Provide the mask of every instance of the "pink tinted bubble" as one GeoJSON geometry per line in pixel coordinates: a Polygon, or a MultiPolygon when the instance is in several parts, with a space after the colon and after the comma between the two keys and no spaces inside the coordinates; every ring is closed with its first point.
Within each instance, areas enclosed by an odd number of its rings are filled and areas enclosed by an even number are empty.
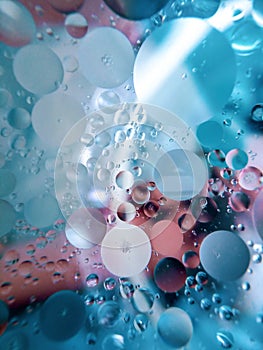
{"type": "Polygon", "coordinates": [[[74,38],[80,38],[84,37],[87,32],[88,28],[88,23],[85,17],[82,15],[78,13],[76,13],[68,15],[65,21],[65,27],[69,35],[73,37],[74,38]]]}
{"type": "Polygon", "coordinates": [[[158,202],[151,200],[145,204],[143,208],[143,210],[144,214],[148,217],[153,217],[157,216],[157,213],[159,209],[159,205],[158,202]]]}
{"type": "Polygon", "coordinates": [[[183,236],[178,225],[175,222],[167,220],[161,220],[155,224],[152,228],[150,235],[152,246],[152,248],[164,256],[168,256],[175,257],[175,255],[180,249],[183,243],[183,236]]]}
{"type": "Polygon", "coordinates": [[[75,11],[79,8],[80,8],[84,1],[85,0],[48,0],[48,1],[53,8],[60,12],[64,12],[66,13],[75,11]]]}
{"type": "Polygon", "coordinates": [[[186,278],[186,271],[184,265],[178,260],[172,257],[168,257],[159,261],[156,265],[154,271],[154,280],[156,284],[162,291],[170,293],[176,292],[181,289],[184,285],[186,278]]]}
{"type": "Polygon", "coordinates": [[[239,183],[242,188],[247,190],[252,191],[256,190],[262,186],[262,181],[263,175],[261,171],[258,168],[250,166],[242,170],[239,175],[239,183]]]}

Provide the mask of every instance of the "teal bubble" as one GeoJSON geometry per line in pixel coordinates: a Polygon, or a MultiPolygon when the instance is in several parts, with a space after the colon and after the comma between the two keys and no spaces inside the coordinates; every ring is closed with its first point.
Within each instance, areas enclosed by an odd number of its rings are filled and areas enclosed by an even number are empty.
{"type": "Polygon", "coordinates": [[[168,345],[174,348],[180,348],[186,345],[190,340],[192,336],[193,331],[193,327],[192,322],[188,314],[183,310],[179,308],[175,307],[171,307],[162,313],[158,321],[157,326],[157,330],[159,335],[164,342],[168,345]]]}
{"type": "Polygon", "coordinates": [[[203,146],[214,148],[220,145],[222,141],[223,137],[223,128],[220,124],[215,121],[209,120],[199,125],[197,129],[197,137],[200,142],[203,146]]]}
{"type": "Polygon", "coordinates": [[[64,341],[71,338],[76,335],[83,325],[85,320],[85,305],[83,301],[79,295],[69,290],[64,290],[56,293],[50,296],[45,302],[42,306],[39,317],[40,329],[45,335],[48,338],[55,341],[64,341]]]}
{"type": "Polygon", "coordinates": [[[14,189],[16,185],[16,178],[14,174],[10,171],[6,169],[0,169],[0,197],[3,197],[9,195],[14,189]]]}
{"type": "Polygon", "coordinates": [[[248,162],[248,156],[246,152],[240,149],[233,149],[227,153],[226,158],[226,162],[229,168],[233,169],[234,170],[239,170],[245,168],[248,162]]]}

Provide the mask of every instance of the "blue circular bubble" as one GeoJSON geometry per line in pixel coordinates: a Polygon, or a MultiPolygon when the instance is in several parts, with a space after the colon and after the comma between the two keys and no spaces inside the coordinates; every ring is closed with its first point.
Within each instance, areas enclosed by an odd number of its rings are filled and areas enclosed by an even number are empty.
{"type": "Polygon", "coordinates": [[[193,328],[191,320],[188,314],[183,310],[179,308],[175,307],[171,307],[162,313],[158,321],[157,326],[158,333],[162,340],[168,345],[174,348],[180,348],[186,345],[190,341],[193,332],[193,328]]]}
{"type": "Polygon", "coordinates": [[[241,277],[246,271],[248,267],[250,259],[250,254],[247,246],[243,240],[235,233],[228,231],[224,231],[216,231],[208,235],[203,241],[200,248],[200,257],[201,263],[208,274],[214,278],[223,281],[232,281],[241,277]]]}
{"type": "Polygon", "coordinates": [[[223,136],[223,129],[221,125],[215,121],[211,120],[209,120],[199,125],[197,129],[197,137],[202,145],[208,147],[217,147],[222,142],[223,136]]]}
{"type": "Polygon", "coordinates": [[[85,318],[85,305],[80,296],[73,292],[68,290],[64,290],[56,293],[51,296],[46,300],[41,309],[39,318],[41,331],[45,334],[47,338],[56,341],[63,341],[69,339],[78,333],[84,322],[85,318]]]}

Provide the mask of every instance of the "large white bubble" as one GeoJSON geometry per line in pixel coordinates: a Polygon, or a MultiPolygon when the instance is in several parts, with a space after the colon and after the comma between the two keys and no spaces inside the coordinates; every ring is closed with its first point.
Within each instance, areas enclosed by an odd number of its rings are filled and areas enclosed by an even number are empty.
{"type": "Polygon", "coordinates": [[[80,103],[71,97],[61,93],[56,93],[45,96],[38,101],[35,105],[32,112],[32,124],[34,129],[38,135],[45,143],[50,144],[54,146],[58,146],[61,142],[66,134],[77,121],[84,117],[84,111],[80,103]]]}
{"type": "Polygon", "coordinates": [[[102,242],[101,251],[102,260],[107,269],[112,273],[118,276],[129,277],[138,274],[144,270],[150,260],[151,254],[151,245],[148,237],[143,230],[135,226],[126,224],[112,228],[106,235],[102,242]]]}
{"type": "Polygon", "coordinates": [[[64,73],[62,63],[56,54],[49,48],[43,45],[27,45],[19,50],[15,57],[13,64],[13,68],[14,74],[18,82],[27,90],[39,95],[43,95],[57,90],[63,79],[64,73]]]}
{"type": "Polygon", "coordinates": [[[90,31],[82,41],[79,56],[80,67],[82,72],[91,83],[98,87],[109,88],[117,87],[126,81],[132,74],[134,59],[134,53],[131,44],[126,36],[116,29],[108,27],[101,27],[90,31]]]}

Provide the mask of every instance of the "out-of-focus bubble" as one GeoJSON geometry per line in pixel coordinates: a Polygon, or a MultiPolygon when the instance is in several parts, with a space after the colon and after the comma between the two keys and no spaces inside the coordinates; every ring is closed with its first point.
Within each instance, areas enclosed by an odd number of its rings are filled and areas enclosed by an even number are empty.
{"type": "Polygon", "coordinates": [[[122,17],[126,18],[130,20],[139,20],[151,17],[153,15],[163,8],[167,4],[169,0],[159,0],[155,1],[147,0],[143,0],[136,2],[133,0],[103,0],[114,12],[122,17]]]}
{"type": "Polygon", "coordinates": [[[29,348],[29,340],[25,333],[13,331],[4,335],[1,338],[1,349],[6,350],[28,350],[29,348]]]}
{"type": "Polygon", "coordinates": [[[109,231],[104,238],[101,245],[101,252],[102,260],[106,268],[112,273],[118,276],[129,277],[138,274],[144,270],[150,260],[151,252],[151,247],[149,239],[143,230],[135,226],[126,224],[124,225],[116,226],[109,231]]]}
{"type": "Polygon", "coordinates": [[[8,324],[9,314],[9,310],[8,306],[4,301],[0,300],[0,337],[3,334],[6,329],[8,324]]]}
{"type": "Polygon", "coordinates": [[[200,263],[199,255],[195,252],[190,250],[184,253],[182,257],[182,261],[185,267],[193,269],[198,267],[200,263]]]}
{"type": "Polygon", "coordinates": [[[230,41],[233,48],[237,54],[246,56],[252,54],[255,50],[259,49],[262,41],[262,29],[256,25],[256,23],[252,20],[247,19],[247,20],[237,23],[236,27],[231,36],[230,41]]]}
{"type": "Polygon", "coordinates": [[[210,222],[214,219],[217,214],[217,206],[216,202],[212,199],[208,197],[200,197],[196,196],[191,202],[190,209],[193,215],[198,221],[203,223],[210,222]]]}
{"type": "Polygon", "coordinates": [[[221,125],[215,121],[209,120],[199,125],[197,129],[197,137],[201,144],[206,147],[213,148],[214,148],[221,144],[223,137],[223,129],[221,125]]]}
{"type": "Polygon", "coordinates": [[[63,64],[64,69],[66,72],[70,72],[72,73],[78,70],[79,65],[78,61],[76,57],[71,55],[68,55],[64,57],[62,62],[63,64]]]}
{"type": "Polygon", "coordinates": [[[154,296],[152,292],[149,289],[145,288],[138,288],[140,289],[136,289],[133,295],[132,300],[133,305],[135,309],[139,312],[143,313],[147,313],[152,309],[154,302],[154,296]]]}
{"type": "Polygon", "coordinates": [[[243,212],[249,209],[250,205],[250,201],[251,202],[249,197],[246,193],[242,192],[234,192],[229,199],[229,203],[232,209],[237,212],[243,212]]]}
{"type": "Polygon", "coordinates": [[[210,165],[222,168],[226,167],[225,157],[225,153],[223,151],[216,149],[217,150],[210,151],[208,154],[208,155],[207,159],[210,165]]]}
{"type": "Polygon", "coordinates": [[[162,291],[170,293],[176,292],[181,289],[184,285],[186,277],[186,271],[184,265],[180,261],[176,259],[171,257],[166,257],[168,258],[164,258],[157,263],[154,270],[154,280],[156,284],[162,291]]]}
{"type": "Polygon", "coordinates": [[[254,224],[258,233],[263,240],[263,224],[262,215],[263,197],[263,191],[261,191],[257,196],[254,203],[253,208],[253,218],[254,224]]]}
{"type": "Polygon", "coordinates": [[[131,203],[128,202],[120,204],[118,208],[117,209],[117,214],[119,219],[126,222],[130,222],[131,221],[135,218],[136,214],[136,209],[134,205],[131,203]]]}
{"type": "Polygon", "coordinates": [[[64,341],[71,338],[79,331],[83,324],[85,319],[85,305],[80,296],[73,292],[68,290],[66,290],[57,292],[49,297],[42,306],[39,317],[40,328],[47,338],[57,341],[64,341]]]}
{"type": "Polygon", "coordinates": [[[218,330],[216,334],[216,338],[218,342],[221,346],[222,348],[227,349],[232,348],[232,347],[234,344],[234,339],[233,334],[226,330],[218,330]]]}
{"type": "Polygon", "coordinates": [[[52,195],[48,194],[42,195],[44,196],[34,197],[25,203],[24,210],[24,214],[27,221],[32,225],[40,228],[45,227],[52,225],[59,216],[60,213],[57,201],[52,195]]]}
{"type": "Polygon", "coordinates": [[[263,4],[261,0],[254,0],[253,3],[253,7],[252,14],[253,18],[257,24],[258,26],[263,27],[263,4]]]}
{"type": "Polygon", "coordinates": [[[117,302],[111,301],[107,301],[99,307],[98,312],[98,321],[101,326],[106,327],[113,327],[117,324],[120,319],[121,315],[121,310],[117,302]]]}
{"type": "Polygon", "coordinates": [[[14,59],[13,66],[14,75],[19,83],[27,90],[36,94],[41,95],[47,94],[57,90],[63,79],[64,73],[62,63],[56,54],[49,48],[43,45],[27,45],[19,50],[14,59]]]}
{"type": "Polygon", "coordinates": [[[89,248],[97,244],[101,243],[106,233],[107,225],[105,219],[103,215],[99,210],[95,208],[91,208],[87,209],[86,208],[82,208],[75,211],[70,217],[67,222],[66,231],[66,235],[70,238],[70,242],[74,245],[74,241],[84,245],[80,248],[89,248]]]}
{"type": "Polygon", "coordinates": [[[9,101],[10,101],[11,97],[10,93],[6,89],[0,88],[0,108],[3,108],[7,106],[9,101]]]}
{"type": "Polygon", "coordinates": [[[103,109],[103,112],[106,113],[112,113],[116,111],[119,107],[118,105],[120,104],[120,98],[118,94],[113,91],[104,91],[98,96],[97,100],[97,104],[99,108],[99,109],[103,109]]]}
{"type": "Polygon", "coordinates": [[[48,0],[48,1],[52,7],[58,11],[66,13],[71,12],[73,12],[80,8],[84,1],[85,0],[48,0]]]}
{"type": "MultiPolygon", "coordinates": [[[[40,138],[46,143],[56,146],[60,145],[61,142],[66,134],[77,121],[84,117],[84,111],[81,105],[75,100],[70,96],[60,93],[56,93],[45,96],[38,101],[35,105],[32,112],[32,124],[34,129],[40,138]]],[[[69,138],[66,140],[70,142],[69,138]]]]}
{"type": "Polygon", "coordinates": [[[8,195],[15,189],[16,183],[16,178],[14,174],[10,171],[6,169],[0,169],[0,197],[4,197],[8,195]]]}
{"type": "Polygon", "coordinates": [[[157,330],[159,335],[164,342],[168,345],[174,348],[180,348],[186,345],[190,340],[192,336],[193,332],[193,327],[192,322],[188,314],[183,310],[179,308],[175,307],[171,307],[163,312],[159,318],[157,325],[157,330]]]}
{"type": "Polygon", "coordinates": [[[33,18],[31,14],[23,5],[18,2],[2,0],[0,3],[0,41],[4,42],[7,45],[18,47],[25,45],[29,43],[34,39],[36,28],[33,18]]]}
{"type": "Polygon", "coordinates": [[[119,86],[129,78],[133,70],[134,54],[132,47],[126,36],[116,29],[108,27],[100,27],[102,28],[97,28],[89,32],[83,40],[81,44],[79,55],[80,68],[85,76],[93,85],[104,88],[113,88],[119,86]]]}
{"type": "Polygon", "coordinates": [[[200,248],[200,260],[206,272],[214,278],[223,281],[232,281],[238,279],[245,273],[250,261],[250,256],[248,248],[242,239],[235,233],[228,231],[215,231],[207,236],[203,241],[200,248]]]}
{"type": "Polygon", "coordinates": [[[159,179],[155,174],[157,188],[166,196],[175,200],[186,200],[191,198],[198,194],[203,188],[207,179],[207,169],[203,160],[194,153],[187,150],[175,149],[163,154],[158,160],[155,166],[155,173],[159,172],[161,177],[159,179]]]}
{"type": "Polygon", "coordinates": [[[0,199],[0,236],[2,236],[7,233],[11,230],[15,222],[16,217],[16,213],[12,205],[8,202],[0,199]]]}
{"type": "Polygon", "coordinates": [[[132,173],[128,171],[120,171],[116,176],[116,184],[117,184],[119,188],[126,189],[127,189],[131,188],[134,182],[134,177],[132,173]]]}
{"type": "Polygon", "coordinates": [[[139,99],[150,104],[156,104],[173,112],[186,121],[190,126],[197,125],[206,120],[225,105],[234,87],[236,71],[235,56],[229,43],[223,34],[215,30],[206,22],[196,18],[184,18],[167,22],[153,32],[143,43],[136,58],[134,70],[134,80],[135,90],[139,99]],[[156,45],[161,41],[162,45],[156,45]]]}
{"type": "Polygon", "coordinates": [[[252,191],[256,190],[262,186],[262,180],[263,174],[258,168],[251,166],[249,166],[241,171],[238,178],[239,183],[242,188],[246,190],[252,191]]]}
{"type": "Polygon", "coordinates": [[[8,118],[7,118],[9,125],[16,129],[25,129],[30,126],[31,122],[31,117],[29,112],[25,109],[20,107],[18,107],[11,109],[11,110],[8,114],[8,118]]]}
{"type": "Polygon", "coordinates": [[[126,347],[125,340],[123,336],[119,334],[108,334],[104,339],[102,343],[102,350],[110,350],[108,349],[115,350],[122,350],[126,349],[126,347]]]}
{"type": "Polygon", "coordinates": [[[152,245],[152,248],[162,255],[171,257],[175,256],[180,249],[182,245],[183,241],[183,236],[179,227],[175,222],[167,220],[161,220],[153,225],[150,233],[150,237],[152,245]]]}
{"type": "Polygon", "coordinates": [[[73,37],[74,38],[81,38],[86,35],[88,28],[88,23],[85,17],[79,13],[74,13],[68,15],[65,20],[65,27],[69,35],[73,37]]]}
{"type": "Polygon", "coordinates": [[[240,149],[233,149],[227,153],[226,158],[226,163],[228,167],[234,170],[239,170],[245,168],[248,162],[248,156],[246,152],[240,149]]]}

